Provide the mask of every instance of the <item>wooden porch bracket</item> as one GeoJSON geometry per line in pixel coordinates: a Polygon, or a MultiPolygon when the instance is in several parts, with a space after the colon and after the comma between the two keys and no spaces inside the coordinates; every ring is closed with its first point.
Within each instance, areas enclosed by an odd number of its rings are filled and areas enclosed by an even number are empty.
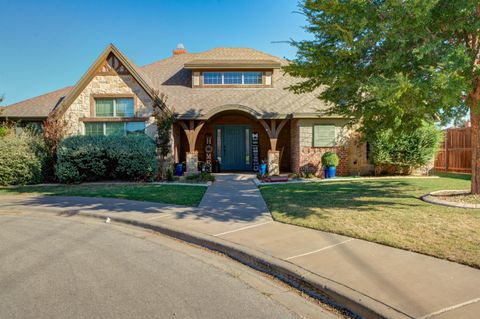
{"type": "Polygon", "coordinates": [[[189,152],[191,153],[195,152],[195,146],[198,135],[200,131],[203,127],[205,123],[205,121],[200,121],[195,127],[195,120],[189,120],[189,125],[186,124],[185,121],[179,121],[179,123],[184,130],[185,133],[187,137],[189,145],[189,152]]]}
{"type": "Polygon", "coordinates": [[[276,147],[279,135],[281,131],[287,122],[287,119],[282,119],[278,126],[275,119],[271,119],[270,122],[270,127],[268,124],[264,119],[259,119],[260,122],[267,132],[268,135],[270,140],[271,148],[272,151],[276,151],[277,149],[276,147]]]}

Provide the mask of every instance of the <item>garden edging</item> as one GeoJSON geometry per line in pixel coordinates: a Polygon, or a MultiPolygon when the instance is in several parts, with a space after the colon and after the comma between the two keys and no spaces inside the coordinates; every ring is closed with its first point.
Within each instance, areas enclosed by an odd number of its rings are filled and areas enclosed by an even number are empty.
{"type": "Polygon", "coordinates": [[[421,196],[421,199],[426,202],[433,204],[446,206],[451,207],[471,209],[480,209],[480,204],[464,203],[447,201],[442,199],[436,198],[436,196],[441,195],[443,195],[447,193],[450,194],[468,194],[469,192],[470,191],[462,190],[439,190],[437,191],[431,192],[425,195],[421,196]]]}

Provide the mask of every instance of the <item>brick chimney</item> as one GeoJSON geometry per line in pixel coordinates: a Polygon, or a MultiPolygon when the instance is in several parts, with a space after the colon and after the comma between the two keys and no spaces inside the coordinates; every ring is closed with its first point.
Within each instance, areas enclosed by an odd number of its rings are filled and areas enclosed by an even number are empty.
{"type": "Polygon", "coordinates": [[[177,43],[177,47],[173,50],[173,55],[176,56],[174,55],[179,55],[187,53],[187,51],[182,43],[179,43],[178,45],[177,43]]]}

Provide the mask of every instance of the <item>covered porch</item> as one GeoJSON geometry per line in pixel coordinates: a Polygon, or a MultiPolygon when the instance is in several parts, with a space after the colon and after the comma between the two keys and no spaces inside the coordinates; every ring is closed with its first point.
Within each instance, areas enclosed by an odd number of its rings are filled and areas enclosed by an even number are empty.
{"type": "Polygon", "coordinates": [[[291,171],[291,143],[290,120],[286,118],[267,118],[248,108],[226,106],[212,111],[203,118],[181,118],[175,123],[173,131],[175,163],[185,163],[185,167],[188,174],[200,171],[214,172],[243,171],[258,172],[260,164],[264,161],[268,164],[269,174],[273,175],[291,171]]]}

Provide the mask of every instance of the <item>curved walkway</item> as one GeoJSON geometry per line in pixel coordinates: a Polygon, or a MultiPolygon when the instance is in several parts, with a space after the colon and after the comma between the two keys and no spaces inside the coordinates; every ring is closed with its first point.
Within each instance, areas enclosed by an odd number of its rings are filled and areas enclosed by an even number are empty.
{"type": "Polygon", "coordinates": [[[68,215],[82,211],[110,216],[120,216],[155,225],[167,226],[193,231],[254,250],[290,263],[349,288],[361,296],[359,303],[373,301],[391,309],[395,315],[390,317],[419,318],[477,318],[480,311],[480,270],[447,261],[344,236],[279,223],[272,220],[251,175],[225,175],[217,176],[217,182],[210,187],[198,208],[192,208],[152,203],[96,198],[4,196],[0,196],[0,211],[30,210],[39,211],[58,211],[68,215]]]}

